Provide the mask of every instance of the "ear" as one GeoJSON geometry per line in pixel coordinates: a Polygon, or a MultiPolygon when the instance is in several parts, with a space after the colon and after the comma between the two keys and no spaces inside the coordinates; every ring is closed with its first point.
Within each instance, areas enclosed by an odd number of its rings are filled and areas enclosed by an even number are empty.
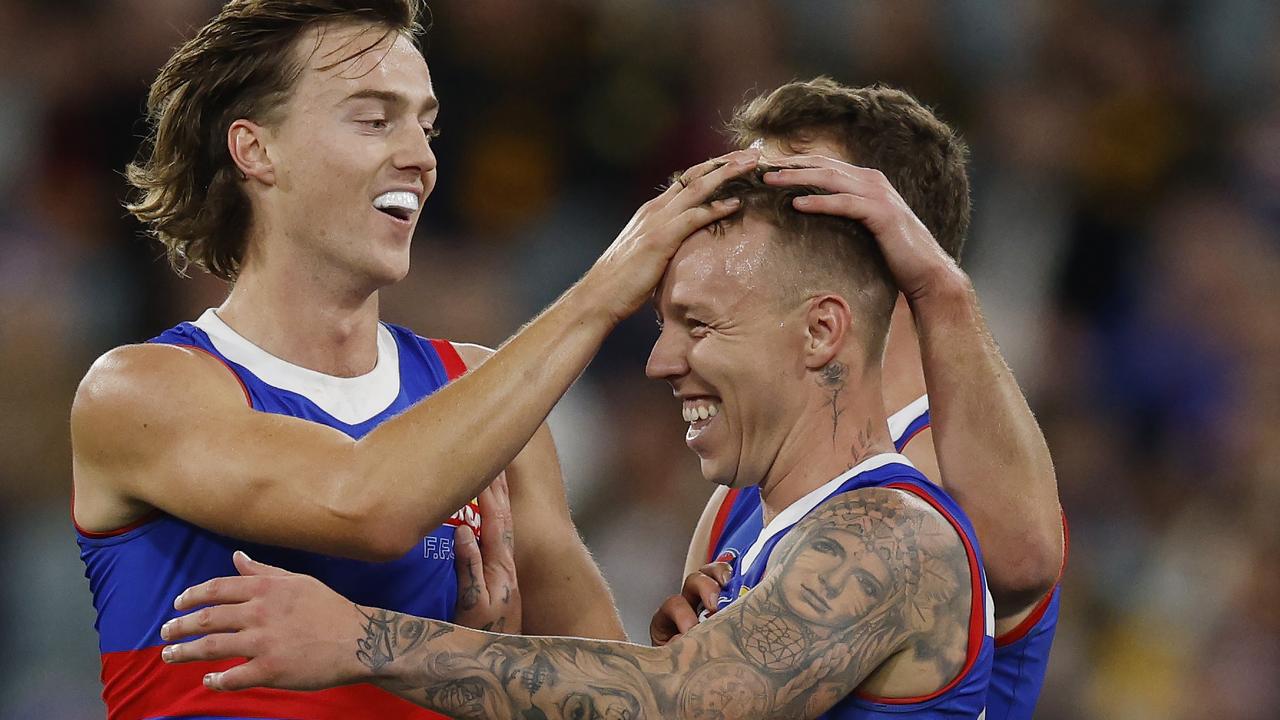
{"type": "Polygon", "coordinates": [[[269,185],[275,184],[275,172],[268,150],[267,142],[269,133],[265,127],[246,119],[238,119],[229,126],[227,138],[228,148],[231,158],[239,170],[242,179],[253,178],[269,185]]]}
{"type": "Polygon", "coordinates": [[[811,370],[821,369],[834,360],[852,339],[852,311],[847,301],[839,295],[827,294],[810,299],[805,318],[806,323],[805,358],[806,367],[811,370]]]}

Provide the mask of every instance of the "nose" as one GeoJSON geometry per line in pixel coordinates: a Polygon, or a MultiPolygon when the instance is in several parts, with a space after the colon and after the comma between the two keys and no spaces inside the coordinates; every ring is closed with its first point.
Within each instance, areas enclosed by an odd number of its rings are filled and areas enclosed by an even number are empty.
{"type": "Polygon", "coordinates": [[[662,329],[652,349],[645,368],[646,374],[650,379],[672,381],[687,374],[689,370],[687,357],[688,343],[680,341],[680,333],[670,324],[662,329]]]}
{"type": "Polygon", "coordinates": [[[400,135],[393,161],[394,165],[399,169],[413,171],[424,177],[436,169],[437,165],[437,160],[426,132],[415,123],[406,123],[400,135]]]}
{"type": "Polygon", "coordinates": [[[842,571],[842,567],[837,569],[819,574],[818,578],[823,594],[828,600],[832,600],[838,597],[844,589],[849,579],[848,574],[842,571]]]}

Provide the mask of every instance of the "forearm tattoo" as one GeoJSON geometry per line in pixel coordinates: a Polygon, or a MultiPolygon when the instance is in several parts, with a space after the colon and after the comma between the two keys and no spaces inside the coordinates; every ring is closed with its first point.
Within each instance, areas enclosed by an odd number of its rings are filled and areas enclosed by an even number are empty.
{"type": "Polygon", "coordinates": [[[832,499],[792,531],[774,553],[770,573],[757,588],[663,649],[583,639],[498,636],[392,613],[371,613],[356,654],[384,687],[426,707],[459,718],[577,719],[588,720],[779,718],[815,717],[830,708],[894,653],[907,652],[924,667],[935,667],[941,685],[963,666],[969,605],[967,557],[953,528],[920,501],[893,490],[865,490],[832,499]]]}

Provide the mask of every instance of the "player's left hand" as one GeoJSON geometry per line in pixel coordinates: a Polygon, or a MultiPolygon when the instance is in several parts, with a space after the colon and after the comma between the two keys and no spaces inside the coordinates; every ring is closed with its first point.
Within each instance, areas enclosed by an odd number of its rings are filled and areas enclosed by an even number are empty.
{"type": "Polygon", "coordinates": [[[241,576],[216,578],[187,589],[173,603],[177,610],[201,609],[170,621],[161,630],[161,637],[168,642],[198,635],[204,636],[189,642],[167,646],[161,653],[165,662],[178,663],[246,658],[248,662],[204,676],[205,687],[217,690],[239,690],[257,686],[299,690],[315,690],[355,682],[365,670],[355,651],[370,633],[366,629],[379,621],[362,610],[310,576],[296,574],[251,560],[242,552],[235,552],[234,563],[241,576]]]}
{"type": "Polygon", "coordinates": [[[718,611],[719,593],[732,577],[732,567],[726,562],[712,562],[686,577],[680,594],[671,596],[664,601],[651,619],[650,630],[651,643],[656,647],[665,645],[683,634],[700,622],[700,613],[704,611],[708,617],[718,611]]]}
{"type": "Polygon", "coordinates": [[[502,473],[477,497],[482,524],[479,541],[468,525],[459,525],[455,532],[455,563],[459,586],[454,623],[481,630],[518,635],[522,630],[521,599],[517,581],[514,555],[513,522],[506,475],[502,473]]]}
{"type": "Polygon", "coordinates": [[[898,287],[911,302],[925,296],[942,284],[964,280],[964,274],[880,171],[856,166],[829,157],[814,155],[797,155],[776,161],[783,169],[765,173],[764,180],[771,185],[805,185],[819,188],[830,194],[802,196],[794,199],[793,204],[798,211],[847,217],[862,222],[875,237],[898,287]]]}

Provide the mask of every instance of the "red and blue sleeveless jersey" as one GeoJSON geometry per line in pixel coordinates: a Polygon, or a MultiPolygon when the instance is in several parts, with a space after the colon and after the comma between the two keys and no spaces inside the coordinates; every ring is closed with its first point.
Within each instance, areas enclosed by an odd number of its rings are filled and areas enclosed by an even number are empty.
{"type": "Polygon", "coordinates": [[[919,398],[889,417],[886,421],[896,449],[899,453],[922,431],[929,428],[931,422],[927,394],[919,398]]]}
{"type": "Polygon", "coordinates": [[[924,500],[951,523],[964,546],[969,562],[972,595],[965,663],[959,673],[942,688],[925,696],[909,698],[882,698],[854,691],[821,716],[822,720],[878,720],[916,718],[923,720],[976,719],[984,712],[994,650],[994,611],[987,588],[975,532],[966,516],[953,500],[916,470],[904,456],[893,452],[871,457],[783,509],[766,527],[759,529],[743,525],[723,537],[721,555],[733,567],[733,576],[718,598],[720,608],[726,607],[764,579],[772,552],[782,539],[805,517],[835,496],[867,488],[886,488],[907,492],[924,500]]]}
{"type": "MultiPolygon", "coordinates": [[[[168,665],[161,661],[160,625],[177,615],[171,603],[183,589],[215,577],[237,574],[230,557],[241,548],[260,561],[314,576],[353,602],[447,621],[453,619],[457,588],[452,546],[456,524],[478,525],[478,511],[472,502],[395,562],[374,563],[240,541],[159,512],[115,532],[97,533],[76,529],[97,616],[105,700],[109,720],[150,720],[156,718],[305,718],[309,720],[417,720],[440,717],[370,685],[354,685],[313,693],[260,690],[217,694],[202,687],[202,675],[236,665],[238,661],[168,665]]],[[[240,380],[248,404],[256,411],[288,415],[327,425],[358,438],[466,371],[451,343],[421,338],[403,328],[381,323],[378,332],[378,358],[375,370],[358,378],[337,378],[298,367],[270,355],[235,333],[210,310],[195,322],[181,324],[154,338],[152,342],[192,347],[217,357],[240,380]]]]}
{"type": "Polygon", "coordinates": [[[996,657],[988,699],[988,720],[1030,720],[1042,689],[1058,618],[1061,586],[1057,585],[1045,596],[1029,616],[1016,628],[996,638],[996,657]]]}
{"type": "MultiPolygon", "coordinates": [[[[988,720],[1031,720],[1045,680],[1050,653],[1058,621],[1061,591],[1060,581],[1015,628],[996,637],[996,659],[988,702],[988,720]]],[[[1066,564],[1066,554],[1069,547],[1069,530],[1064,513],[1063,518],[1064,548],[1063,570],[1066,564]]]]}
{"type": "MultiPolygon", "coordinates": [[[[986,720],[1030,720],[1042,689],[1059,614],[1060,584],[1046,595],[1027,618],[1015,628],[997,637],[986,706],[986,720]]],[[[730,536],[741,532],[758,533],[763,527],[762,512],[758,490],[755,486],[730,491],[723,500],[714,523],[708,549],[707,561],[730,558],[734,551],[725,541],[730,536]]],[[[913,438],[930,425],[928,398],[923,396],[888,418],[888,425],[897,450],[901,452],[913,438]]]]}

